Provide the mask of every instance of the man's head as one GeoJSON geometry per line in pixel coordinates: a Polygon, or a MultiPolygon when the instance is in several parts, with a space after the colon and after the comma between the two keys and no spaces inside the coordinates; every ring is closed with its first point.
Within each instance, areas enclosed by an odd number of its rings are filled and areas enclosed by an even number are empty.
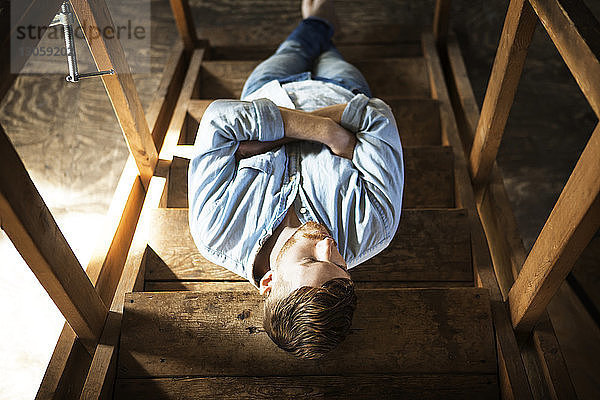
{"type": "Polygon", "coordinates": [[[344,339],[349,331],[356,302],[353,284],[346,269],[346,265],[327,229],[320,224],[309,222],[300,227],[283,245],[269,271],[260,282],[260,291],[268,296],[265,302],[264,326],[271,339],[281,348],[297,356],[310,359],[319,358],[332,349],[344,339]]]}

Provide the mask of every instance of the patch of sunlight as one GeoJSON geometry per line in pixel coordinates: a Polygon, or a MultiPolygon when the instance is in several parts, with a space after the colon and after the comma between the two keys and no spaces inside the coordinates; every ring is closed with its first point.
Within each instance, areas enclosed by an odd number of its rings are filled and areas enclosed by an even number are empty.
{"type": "MultiPolygon", "coordinates": [[[[34,399],[64,322],[64,318],[4,232],[0,231],[0,317],[2,324],[0,331],[0,357],[3,361],[0,365],[0,400],[27,400],[34,399]]],[[[54,216],[64,235],[84,268],[89,260],[96,244],[98,232],[103,231],[104,215],[96,213],[67,212],[63,214],[54,216]]],[[[40,190],[49,205],[53,205],[54,201],[65,201],[59,192],[47,197],[48,190],[40,190]]]]}

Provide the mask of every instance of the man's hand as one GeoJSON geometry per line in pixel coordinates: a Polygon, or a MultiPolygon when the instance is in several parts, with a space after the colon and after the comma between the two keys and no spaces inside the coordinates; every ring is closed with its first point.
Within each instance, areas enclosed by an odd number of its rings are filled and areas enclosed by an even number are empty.
{"type": "Polygon", "coordinates": [[[347,130],[337,123],[333,122],[333,123],[328,134],[328,142],[326,144],[334,154],[347,159],[352,160],[354,151],[357,141],[355,134],[347,130]]]}
{"type": "Polygon", "coordinates": [[[270,151],[287,143],[295,141],[296,140],[288,138],[284,138],[276,141],[268,141],[262,142],[257,140],[245,141],[240,142],[237,150],[235,153],[235,157],[237,161],[270,151]]]}
{"type": "Polygon", "coordinates": [[[354,148],[357,141],[355,135],[344,128],[340,125],[341,117],[347,104],[338,104],[308,112],[279,107],[284,124],[284,138],[279,140],[270,142],[250,141],[241,142],[235,154],[237,160],[250,157],[270,151],[284,144],[299,140],[305,140],[319,142],[329,147],[333,154],[352,160],[354,148]]]}
{"type": "Polygon", "coordinates": [[[314,141],[322,143],[329,147],[334,154],[351,160],[356,142],[356,136],[339,125],[345,105],[341,104],[323,108],[309,113],[280,107],[280,110],[284,124],[285,137],[294,139],[314,141]]]}

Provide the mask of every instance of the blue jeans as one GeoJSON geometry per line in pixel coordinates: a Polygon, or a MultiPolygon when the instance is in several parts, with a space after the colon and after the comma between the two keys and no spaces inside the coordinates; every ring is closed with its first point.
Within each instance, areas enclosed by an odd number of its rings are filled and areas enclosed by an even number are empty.
{"type": "Polygon", "coordinates": [[[267,83],[273,80],[277,80],[281,83],[300,81],[309,79],[318,80],[334,83],[351,91],[355,94],[362,93],[369,97],[372,97],[370,89],[365,79],[358,69],[344,60],[331,41],[333,34],[333,27],[320,18],[309,17],[301,22],[298,26],[278,48],[274,54],[256,67],[247,80],[242,91],[241,99],[254,92],[267,83]]]}

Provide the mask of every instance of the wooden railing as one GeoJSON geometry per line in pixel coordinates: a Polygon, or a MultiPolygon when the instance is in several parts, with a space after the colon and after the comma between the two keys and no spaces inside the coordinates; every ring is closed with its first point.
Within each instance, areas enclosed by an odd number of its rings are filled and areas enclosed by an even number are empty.
{"type": "MultiPolygon", "coordinates": [[[[511,319],[512,327],[520,343],[521,353],[528,375],[543,373],[542,378],[545,382],[542,396],[567,399],[576,397],[549,318],[546,312],[547,306],[600,225],[600,125],[594,130],[589,141],[531,251],[528,256],[522,242],[504,185],[501,172],[496,163],[496,157],[535,28],[539,19],[548,33],[595,113],[599,115],[598,104],[600,93],[600,26],[586,6],[579,0],[510,0],[508,10],[480,115],[462,60],[456,39],[443,30],[447,23],[434,27],[437,45],[444,60],[445,71],[454,109],[460,128],[463,149],[466,153],[475,196],[476,210],[483,226],[493,262],[495,275],[511,319]]],[[[511,371],[507,369],[501,376],[504,396],[529,398],[531,394],[523,393],[517,396],[511,383],[511,371]],[[512,386],[512,393],[505,386],[512,386]]],[[[449,0],[438,0],[436,10],[449,10],[449,0]]],[[[499,358],[503,358],[503,352],[499,347],[499,358]]],[[[447,21],[448,17],[441,16],[440,21],[447,21]]],[[[517,371],[513,370],[512,375],[517,376],[517,371]]]]}
{"type": "MultiPolygon", "coordinates": [[[[106,41],[100,35],[86,39],[99,70],[115,69],[116,75],[102,77],[131,154],[120,180],[109,214],[108,227],[85,272],[73,253],[7,137],[0,126],[0,223],[67,320],[38,393],[38,398],[60,398],[62,393],[83,393],[82,398],[95,398],[106,392],[114,366],[122,296],[136,285],[138,270],[128,268],[128,257],[143,257],[143,249],[136,248],[134,236],[144,203],[157,203],[165,190],[164,168],[170,161],[178,135],[169,133],[181,130],[185,115],[173,115],[179,92],[194,91],[194,84],[184,86],[184,81],[195,82],[204,54],[201,47],[207,43],[198,40],[186,0],[170,0],[184,46],[176,47],[165,69],[157,94],[148,114],[144,115],[123,50],[118,40],[106,41]]],[[[537,19],[541,20],[595,112],[600,113],[600,30],[597,22],[579,0],[511,0],[482,111],[474,129],[474,140],[465,147],[470,150],[469,165],[478,200],[492,189],[495,159],[537,19]]],[[[600,128],[597,127],[528,258],[511,272],[521,270],[506,297],[513,328],[520,332],[530,332],[543,313],[550,300],[600,223],[600,128]]],[[[80,23],[90,26],[113,26],[105,0],[71,0],[80,23]]],[[[437,0],[434,31],[438,47],[446,48],[450,5],[449,0],[437,0]]],[[[501,357],[511,353],[515,347],[511,341],[510,323],[495,304],[495,322],[501,357]]],[[[30,0],[31,6],[44,8],[37,16],[49,21],[60,5],[60,1],[47,2],[41,7],[40,1],[30,0]]],[[[510,359],[503,359],[508,385],[518,385],[520,370],[510,359]]],[[[11,82],[14,77],[4,63],[0,72],[3,83],[0,96],[6,92],[5,82],[11,82]]],[[[443,109],[444,121],[450,121],[451,110],[443,109]]],[[[435,57],[426,39],[427,57],[435,57]]],[[[2,42],[7,44],[13,31],[2,37],[2,42]]],[[[485,263],[483,254],[475,257],[477,263],[485,263]]],[[[438,88],[446,85],[437,73],[438,88]]]]}
{"type": "MultiPolygon", "coordinates": [[[[511,0],[505,22],[470,153],[470,168],[474,185],[483,192],[490,183],[490,174],[497,154],[531,40],[538,18],[550,36],[596,114],[600,116],[600,25],[581,0],[511,0]]],[[[508,294],[508,302],[514,329],[525,336],[531,331],[578,258],[600,226],[600,127],[597,126],[508,294]]]]}

